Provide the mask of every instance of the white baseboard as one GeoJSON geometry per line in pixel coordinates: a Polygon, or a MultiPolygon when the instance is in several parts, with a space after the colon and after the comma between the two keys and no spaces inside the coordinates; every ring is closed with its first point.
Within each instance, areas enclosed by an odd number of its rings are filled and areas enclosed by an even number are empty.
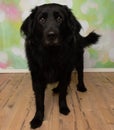
{"type": "Polygon", "coordinates": [[[114,72],[114,68],[86,68],[85,67],[84,72],[114,72]]]}
{"type": "Polygon", "coordinates": [[[0,69],[0,73],[28,73],[30,71],[27,69],[0,69]]]}
{"type": "MultiPolygon", "coordinates": [[[[114,72],[114,68],[86,68],[85,67],[84,72],[114,72]]],[[[29,73],[29,70],[27,69],[0,69],[0,73],[29,73]]]]}

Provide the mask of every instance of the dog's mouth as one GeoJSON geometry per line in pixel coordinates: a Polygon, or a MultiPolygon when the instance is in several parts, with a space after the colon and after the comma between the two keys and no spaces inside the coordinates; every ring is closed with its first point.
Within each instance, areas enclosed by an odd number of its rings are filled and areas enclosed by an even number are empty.
{"type": "Polygon", "coordinates": [[[58,38],[54,38],[56,39],[46,39],[44,45],[47,46],[60,46],[60,44],[58,38]]]}

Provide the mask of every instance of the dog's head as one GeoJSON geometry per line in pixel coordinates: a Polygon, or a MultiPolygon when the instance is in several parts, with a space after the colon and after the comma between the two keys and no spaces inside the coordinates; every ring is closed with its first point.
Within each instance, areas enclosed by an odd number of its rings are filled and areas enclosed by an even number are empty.
{"type": "Polygon", "coordinates": [[[35,7],[32,11],[32,12],[23,23],[21,27],[21,31],[23,32],[26,37],[26,39],[42,42],[44,46],[59,46],[66,41],[64,40],[74,35],[74,31],[75,33],[77,32],[78,34],[81,28],[81,26],[79,23],[75,18],[68,7],[63,5],[55,4],[46,4],[44,5],[35,7]]]}

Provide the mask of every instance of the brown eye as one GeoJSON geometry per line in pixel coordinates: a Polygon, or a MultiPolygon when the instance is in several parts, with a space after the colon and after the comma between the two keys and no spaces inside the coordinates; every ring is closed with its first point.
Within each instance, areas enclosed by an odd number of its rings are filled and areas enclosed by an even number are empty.
{"type": "Polygon", "coordinates": [[[56,19],[58,24],[61,24],[63,20],[59,15],[57,18],[58,19],[56,19]]]}
{"type": "Polygon", "coordinates": [[[43,17],[42,16],[39,20],[41,24],[44,24],[46,21],[47,20],[43,17]]]}

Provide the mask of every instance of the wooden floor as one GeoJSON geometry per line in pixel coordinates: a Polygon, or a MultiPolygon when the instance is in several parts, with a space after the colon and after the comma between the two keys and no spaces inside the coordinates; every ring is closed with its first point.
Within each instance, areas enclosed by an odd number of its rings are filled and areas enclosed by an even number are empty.
{"type": "MultiPolygon", "coordinates": [[[[58,104],[58,95],[54,95],[51,90],[56,84],[50,85],[49,84],[46,90],[45,107],[45,116],[44,121],[41,127],[36,130],[114,130],[114,73],[85,73],[85,83],[88,89],[89,90],[85,93],[78,92],[77,93],[76,88],[77,81],[75,77],[77,77],[75,71],[72,75],[72,80],[69,87],[68,92],[67,99],[68,105],[71,111],[69,115],[65,116],[59,113],[58,104]]],[[[32,90],[30,77],[29,74],[25,73],[26,74],[0,74],[0,130],[31,130],[29,123],[32,118],[33,118],[35,111],[34,95],[32,90]]]]}

